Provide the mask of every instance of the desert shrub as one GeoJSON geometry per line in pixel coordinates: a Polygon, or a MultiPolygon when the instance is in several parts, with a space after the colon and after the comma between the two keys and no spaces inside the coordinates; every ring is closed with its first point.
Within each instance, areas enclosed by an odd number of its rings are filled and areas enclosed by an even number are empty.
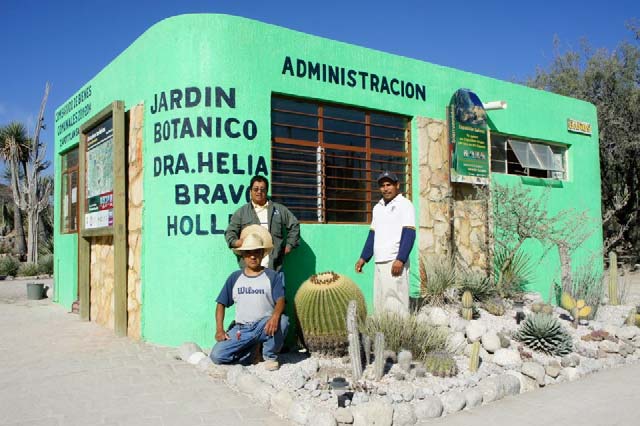
{"type": "Polygon", "coordinates": [[[517,251],[509,261],[510,252],[502,248],[496,248],[494,255],[494,268],[497,290],[501,297],[512,297],[518,294],[525,292],[529,281],[531,280],[533,271],[531,257],[523,251],[517,251]]]}
{"type": "Polygon", "coordinates": [[[48,254],[43,256],[42,255],[39,259],[38,264],[38,273],[43,274],[53,275],[53,256],[52,254],[48,254]]]}
{"type": "Polygon", "coordinates": [[[370,337],[373,342],[376,333],[380,332],[384,334],[386,349],[397,352],[401,350],[408,350],[412,352],[414,358],[424,360],[428,352],[436,350],[444,350],[446,346],[447,335],[446,332],[434,326],[430,325],[418,320],[415,314],[400,314],[387,311],[368,316],[360,332],[370,337]]]}
{"type": "Polygon", "coordinates": [[[495,285],[491,281],[484,273],[471,270],[464,270],[458,273],[458,283],[459,293],[463,294],[466,290],[470,292],[476,301],[484,301],[494,296],[497,292],[495,285]]]}
{"type": "Polygon", "coordinates": [[[571,294],[576,300],[583,299],[587,305],[592,306],[592,316],[595,316],[598,307],[601,303],[604,296],[604,284],[602,272],[598,272],[588,267],[581,267],[572,275],[572,289],[571,294]]]}
{"type": "Polygon", "coordinates": [[[453,299],[454,291],[457,285],[457,275],[454,263],[451,258],[427,259],[423,256],[420,260],[420,289],[421,305],[427,304],[440,306],[453,299]]]}
{"type": "Polygon", "coordinates": [[[20,276],[33,276],[38,275],[38,265],[34,263],[28,262],[20,265],[18,271],[17,275],[20,276]]]}
{"type": "Polygon", "coordinates": [[[11,276],[16,276],[20,265],[20,262],[15,258],[11,256],[5,256],[0,258],[0,275],[11,276]]]}

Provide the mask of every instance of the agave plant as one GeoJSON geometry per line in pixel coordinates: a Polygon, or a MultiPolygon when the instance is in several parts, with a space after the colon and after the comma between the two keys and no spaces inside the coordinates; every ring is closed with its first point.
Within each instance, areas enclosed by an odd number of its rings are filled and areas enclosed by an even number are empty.
{"type": "Polygon", "coordinates": [[[423,304],[437,305],[439,306],[443,305],[452,298],[453,292],[457,285],[457,274],[453,259],[448,257],[437,259],[427,259],[421,256],[420,263],[420,284],[421,296],[423,304]]]}
{"type": "Polygon", "coordinates": [[[496,248],[494,255],[494,268],[498,292],[501,297],[511,297],[516,294],[523,293],[526,289],[526,287],[532,276],[532,268],[530,256],[524,252],[519,250],[513,253],[503,248],[496,248]]]}
{"type": "Polygon", "coordinates": [[[475,300],[481,302],[490,298],[496,294],[496,287],[489,278],[483,273],[471,270],[464,270],[458,273],[458,281],[459,291],[462,293],[469,291],[475,300]]]}
{"type": "Polygon", "coordinates": [[[538,313],[527,316],[514,335],[515,339],[523,343],[532,350],[539,351],[551,355],[561,356],[570,353],[573,347],[573,342],[571,337],[562,326],[556,317],[550,314],[538,313]]]}

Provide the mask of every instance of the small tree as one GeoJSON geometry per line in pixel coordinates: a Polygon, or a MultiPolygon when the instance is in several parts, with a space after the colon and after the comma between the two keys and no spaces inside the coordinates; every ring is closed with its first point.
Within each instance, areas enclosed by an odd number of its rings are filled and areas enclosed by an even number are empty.
{"type": "Polygon", "coordinates": [[[27,262],[37,263],[38,251],[38,234],[40,213],[48,206],[51,188],[50,180],[40,180],[40,173],[50,165],[45,159],[46,145],[39,142],[40,130],[44,128],[44,113],[50,87],[47,81],[33,137],[28,145],[27,162],[23,161],[22,147],[16,143],[10,143],[8,159],[11,176],[11,185],[14,201],[21,210],[26,212],[28,229],[27,240],[27,262]],[[23,179],[20,179],[20,164],[24,167],[23,179]]]}

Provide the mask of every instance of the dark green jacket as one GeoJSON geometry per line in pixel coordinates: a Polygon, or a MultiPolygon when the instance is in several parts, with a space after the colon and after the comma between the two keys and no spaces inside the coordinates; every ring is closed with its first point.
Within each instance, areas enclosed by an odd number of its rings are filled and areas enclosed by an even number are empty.
{"type": "MultiPolygon", "coordinates": [[[[269,200],[267,212],[268,222],[268,228],[273,240],[274,248],[270,254],[269,267],[279,271],[284,260],[284,251],[286,246],[290,246],[292,249],[298,246],[300,233],[298,220],[286,207],[281,204],[269,200]]],[[[225,232],[225,238],[229,247],[234,248],[233,244],[239,239],[241,231],[247,226],[253,224],[261,224],[251,202],[249,202],[237,210],[232,216],[229,224],[225,232]]],[[[240,267],[243,267],[242,258],[238,256],[240,267]]]]}

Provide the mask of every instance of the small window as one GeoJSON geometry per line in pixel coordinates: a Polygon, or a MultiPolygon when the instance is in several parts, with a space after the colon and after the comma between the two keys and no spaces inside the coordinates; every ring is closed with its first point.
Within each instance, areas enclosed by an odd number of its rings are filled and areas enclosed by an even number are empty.
{"type": "Polygon", "coordinates": [[[491,168],[492,172],[544,178],[558,179],[562,180],[566,179],[566,147],[537,141],[530,141],[493,133],[491,133],[491,168]]]}
{"type": "Polygon", "coordinates": [[[61,182],[62,190],[61,194],[62,198],[61,205],[61,233],[74,233],[78,231],[78,178],[79,174],[78,163],[78,149],[76,148],[62,155],[62,173],[61,182]]]}
{"type": "Polygon", "coordinates": [[[372,207],[380,198],[379,190],[375,179],[382,170],[394,171],[400,179],[400,189],[406,196],[411,197],[410,185],[411,179],[409,121],[408,117],[332,104],[273,96],[272,101],[272,175],[271,190],[273,199],[283,203],[293,212],[300,221],[315,223],[370,223],[372,207]]]}

